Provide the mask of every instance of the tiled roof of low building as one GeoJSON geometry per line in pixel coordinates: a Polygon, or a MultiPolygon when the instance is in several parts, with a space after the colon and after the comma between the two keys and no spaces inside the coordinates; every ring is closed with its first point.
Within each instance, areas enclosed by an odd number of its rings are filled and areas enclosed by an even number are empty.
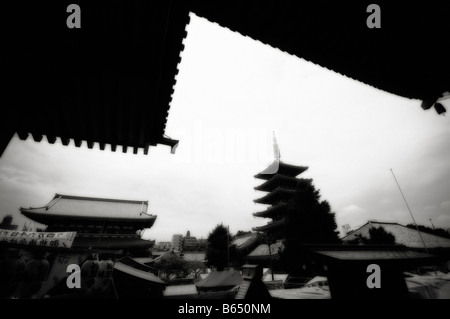
{"type": "Polygon", "coordinates": [[[450,248],[450,239],[423,232],[418,233],[417,230],[396,223],[392,223],[373,221],[368,221],[368,222],[343,238],[341,239],[344,241],[350,241],[357,238],[358,234],[369,239],[369,229],[381,227],[386,231],[394,235],[396,244],[400,244],[412,248],[425,248],[420,236],[423,240],[427,248],[436,248],[441,247],[446,248],[450,248]]]}
{"type": "Polygon", "coordinates": [[[25,216],[32,218],[38,216],[57,217],[88,218],[116,219],[120,220],[127,219],[141,220],[143,221],[155,219],[156,215],[150,215],[147,213],[148,205],[147,201],[112,199],[74,196],[56,194],[52,200],[46,205],[42,207],[35,207],[25,208],[21,207],[20,210],[25,216]]]}

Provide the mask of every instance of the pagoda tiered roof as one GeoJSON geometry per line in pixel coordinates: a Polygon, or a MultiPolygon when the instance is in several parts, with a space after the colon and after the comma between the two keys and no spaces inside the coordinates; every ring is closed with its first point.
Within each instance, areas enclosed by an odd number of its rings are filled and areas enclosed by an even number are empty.
{"type": "Polygon", "coordinates": [[[258,199],[253,200],[255,203],[266,204],[277,204],[284,201],[285,202],[289,200],[295,193],[295,189],[287,189],[279,187],[278,186],[275,190],[269,193],[263,197],[258,199]]]}
{"type": "Polygon", "coordinates": [[[46,206],[38,207],[20,208],[20,212],[25,216],[39,223],[46,224],[53,223],[57,221],[64,223],[77,220],[88,221],[109,221],[130,222],[134,224],[138,224],[148,228],[152,226],[156,219],[156,215],[147,214],[148,205],[148,201],[130,200],[112,199],[74,196],[57,194],[46,206]]]}
{"type": "Polygon", "coordinates": [[[285,218],[278,220],[270,222],[265,225],[260,226],[252,228],[253,231],[260,231],[262,232],[275,229],[276,228],[283,226],[285,222],[285,218]]]}
{"type": "Polygon", "coordinates": [[[271,218],[275,218],[278,216],[283,215],[287,212],[288,204],[284,202],[282,202],[274,206],[272,206],[263,211],[257,212],[252,215],[256,217],[271,218]]]}
{"type": "Polygon", "coordinates": [[[282,175],[290,177],[294,177],[302,173],[308,169],[308,167],[302,166],[298,166],[284,163],[284,162],[279,161],[275,161],[270,165],[269,165],[266,169],[259,173],[254,176],[256,178],[267,180],[271,179],[273,176],[278,175],[282,175]]]}
{"type": "Polygon", "coordinates": [[[278,174],[274,174],[276,175],[272,175],[272,177],[262,184],[253,188],[256,190],[271,192],[278,187],[280,187],[288,189],[295,189],[298,183],[298,179],[295,177],[278,174]]]}

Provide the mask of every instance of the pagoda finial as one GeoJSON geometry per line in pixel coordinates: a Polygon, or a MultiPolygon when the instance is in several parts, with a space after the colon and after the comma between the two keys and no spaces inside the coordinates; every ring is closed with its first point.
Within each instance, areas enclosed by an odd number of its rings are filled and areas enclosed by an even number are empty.
{"type": "Polygon", "coordinates": [[[265,170],[260,173],[261,174],[271,174],[269,175],[275,174],[277,173],[279,168],[280,162],[280,152],[279,148],[275,135],[274,131],[273,134],[273,143],[274,155],[274,159],[273,163],[268,166],[265,170]]]}
{"type": "Polygon", "coordinates": [[[275,135],[274,130],[273,132],[273,142],[274,156],[275,160],[279,162],[280,160],[280,152],[279,148],[275,135]]]}

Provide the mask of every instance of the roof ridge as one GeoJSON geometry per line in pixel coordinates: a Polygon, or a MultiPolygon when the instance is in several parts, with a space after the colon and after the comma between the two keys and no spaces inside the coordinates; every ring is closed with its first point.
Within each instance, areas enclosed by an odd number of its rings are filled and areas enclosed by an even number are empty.
{"type": "Polygon", "coordinates": [[[54,199],[53,197],[52,201],[57,198],[65,199],[84,200],[102,201],[109,202],[114,202],[133,203],[144,203],[148,204],[149,200],[138,200],[120,199],[101,197],[93,197],[83,196],[71,195],[67,195],[56,193],[54,199]]]}
{"type": "Polygon", "coordinates": [[[250,234],[246,234],[237,236],[234,237],[234,239],[244,238],[243,237],[256,235],[256,233],[252,232],[250,234]]]}
{"type": "MultiPolygon", "coordinates": [[[[402,225],[397,222],[380,221],[374,220],[368,220],[366,224],[368,223],[371,224],[373,223],[378,224],[391,224],[403,226],[405,225],[402,225]]],[[[364,223],[363,227],[365,225],[364,223]]]]}
{"type": "MultiPolygon", "coordinates": [[[[398,222],[381,222],[372,220],[368,220],[366,223],[361,226],[356,228],[341,238],[342,239],[344,240],[352,235],[356,232],[367,226],[367,225],[371,226],[376,226],[376,224],[380,224],[380,228],[381,227],[383,227],[381,225],[390,225],[399,226],[403,229],[406,229],[416,234],[416,230],[414,228],[406,226],[406,225],[399,224],[398,222]]],[[[424,235],[428,237],[431,241],[440,240],[450,241],[450,238],[445,237],[440,235],[425,231],[421,230],[420,231],[421,235],[424,235]]],[[[417,225],[420,226],[424,226],[422,225],[417,225]]],[[[395,233],[392,234],[396,235],[395,233]]],[[[418,239],[418,236],[417,238],[414,239],[418,239]]]]}

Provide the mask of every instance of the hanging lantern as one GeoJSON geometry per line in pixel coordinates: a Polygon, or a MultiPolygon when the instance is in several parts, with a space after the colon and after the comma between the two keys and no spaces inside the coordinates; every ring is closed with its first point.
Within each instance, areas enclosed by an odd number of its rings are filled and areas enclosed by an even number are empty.
{"type": "Polygon", "coordinates": [[[99,272],[98,277],[101,278],[110,278],[112,275],[114,263],[112,260],[108,259],[109,260],[101,260],[99,264],[99,272]]]}
{"type": "Polygon", "coordinates": [[[5,299],[11,297],[17,288],[19,281],[23,278],[24,274],[25,266],[25,262],[18,256],[13,257],[4,255],[5,256],[1,256],[0,263],[0,299],[5,299]]]}
{"type": "Polygon", "coordinates": [[[15,291],[25,276],[25,271],[26,265],[25,260],[21,259],[23,258],[17,258],[15,264],[15,268],[14,272],[12,276],[12,286],[14,290],[15,291]]]}
{"type": "Polygon", "coordinates": [[[444,114],[446,111],[445,107],[440,103],[435,103],[434,107],[435,107],[436,112],[440,115],[440,114],[444,114]]]}
{"type": "Polygon", "coordinates": [[[18,293],[18,298],[30,298],[40,289],[42,285],[47,279],[48,274],[50,266],[48,261],[43,257],[37,257],[28,261],[25,265],[24,276],[19,284],[18,293]]]}
{"type": "Polygon", "coordinates": [[[9,295],[9,290],[11,282],[10,281],[11,276],[13,272],[13,269],[12,264],[6,256],[0,256],[0,298],[3,299],[7,298],[9,295]]]}
{"type": "Polygon", "coordinates": [[[113,261],[109,259],[110,260],[101,260],[99,263],[99,268],[98,275],[97,277],[93,288],[98,291],[103,291],[107,288],[108,288],[111,281],[113,271],[114,263],[113,261]]]}
{"type": "Polygon", "coordinates": [[[423,100],[421,104],[421,107],[425,110],[427,110],[431,108],[436,101],[437,100],[423,100]]]}
{"type": "Polygon", "coordinates": [[[96,281],[96,277],[98,276],[99,268],[99,261],[97,260],[86,260],[81,267],[81,288],[87,292],[91,292],[90,291],[93,287],[96,281]]]}

